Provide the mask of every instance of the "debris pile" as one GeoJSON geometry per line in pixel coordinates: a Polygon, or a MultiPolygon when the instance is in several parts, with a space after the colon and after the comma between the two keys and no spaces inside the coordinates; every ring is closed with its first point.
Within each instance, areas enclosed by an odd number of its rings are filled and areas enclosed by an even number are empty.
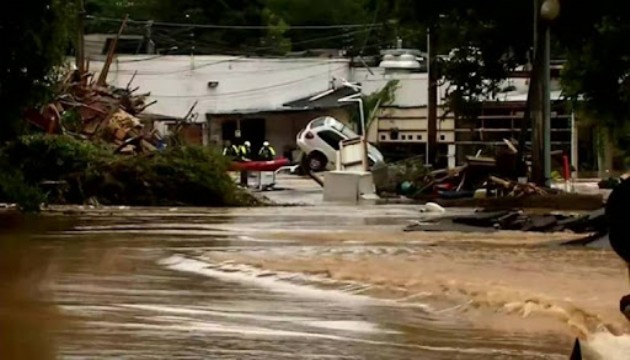
{"type": "Polygon", "coordinates": [[[519,198],[533,196],[557,195],[560,191],[535,185],[519,175],[526,170],[519,171],[518,160],[518,150],[512,141],[505,140],[507,147],[498,149],[493,156],[482,156],[481,151],[474,156],[467,156],[465,164],[457,167],[432,170],[423,166],[425,161],[424,157],[414,157],[401,162],[389,165],[387,170],[379,169],[373,170],[375,184],[380,193],[394,193],[418,200],[425,200],[442,199],[446,200],[467,199],[519,198]]]}
{"type": "Polygon", "coordinates": [[[607,232],[607,228],[604,208],[589,213],[578,215],[570,215],[559,213],[550,213],[542,215],[535,215],[527,214],[520,210],[500,211],[480,211],[470,215],[430,217],[422,219],[407,226],[404,231],[486,231],[509,230],[536,232],[558,232],[569,231],[580,234],[591,233],[602,234],[607,232]]]}
{"type": "Polygon", "coordinates": [[[138,117],[144,110],[156,102],[146,103],[146,99],[149,94],[134,94],[138,89],[127,89],[114,88],[94,81],[91,74],[82,74],[77,70],[68,70],[58,85],[58,94],[53,102],[45,106],[39,111],[31,110],[27,112],[26,117],[27,122],[49,134],[68,134],[85,139],[111,144],[115,152],[126,153],[139,153],[155,151],[159,143],[163,140],[156,131],[146,131],[141,121],[138,117]]]}
{"type": "Polygon", "coordinates": [[[496,186],[497,190],[504,196],[514,196],[537,195],[547,195],[553,190],[549,189],[544,189],[539,187],[532,183],[520,183],[516,181],[512,181],[503,179],[493,176],[489,176],[488,181],[496,186]]]}
{"type": "Polygon", "coordinates": [[[58,78],[55,99],[38,110],[32,109],[26,112],[26,122],[49,134],[67,134],[83,139],[110,144],[115,153],[140,153],[153,152],[165,143],[156,130],[146,130],[139,118],[144,111],[157,101],[145,102],[150,93],[136,94],[138,87],[132,89],[131,86],[136,75],[134,74],[124,89],[106,85],[106,79],[113,60],[117,43],[129,19],[125,17],[116,36],[109,46],[107,57],[97,79],[89,70],[89,62],[83,57],[84,51],[80,46],[76,61],[76,69],[65,69],[58,78]]]}

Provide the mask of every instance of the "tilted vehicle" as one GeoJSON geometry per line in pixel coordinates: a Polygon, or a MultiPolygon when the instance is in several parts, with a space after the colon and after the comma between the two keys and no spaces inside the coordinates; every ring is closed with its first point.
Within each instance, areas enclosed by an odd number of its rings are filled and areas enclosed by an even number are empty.
{"type": "MultiPolygon", "coordinates": [[[[359,138],[359,135],[341,122],[330,116],[324,116],[315,119],[308,123],[306,127],[298,133],[296,141],[299,148],[304,154],[307,166],[314,172],[333,169],[335,167],[336,153],[339,149],[339,141],[359,138]]],[[[377,163],[384,161],[383,156],[377,148],[368,143],[368,162],[370,167],[377,163]]]]}

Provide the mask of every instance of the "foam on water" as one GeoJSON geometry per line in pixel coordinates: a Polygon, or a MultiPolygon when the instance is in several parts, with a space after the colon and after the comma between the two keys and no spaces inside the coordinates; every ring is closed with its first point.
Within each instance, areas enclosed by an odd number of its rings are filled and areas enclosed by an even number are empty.
{"type": "Polygon", "coordinates": [[[272,291],[310,298],[315,298],[330,301],[339,301],[352,303],[354,305],[374,303],[375,299],[365,296],[340,292],[342,291],[320,289],[312,286],[297,284],[282,280],[268,272],[262,271],[252,267],[243,265],[230,265],[224,264],[223,270],[212,268],[213,264],[198,260],[186,258],[182,256],[174,255],[161,261],[160,264],[172,270],[194,273],[215,278],[224,281],[241,283],[265,288],[272,291]]]}
{"type": "Polygon", "coordinates": [[[397,332],[378,328],[376,325],[365,321],[334,321],[320,320],[316,318],[289,316],[284,315],[280,316],[262,315],[251,313],[228,311],[209,310],[194,308],[184,308],[158,305],[140,304],[123,304],[119,307],[130,309],[143,310],[178,315],[190,315],[192,316],[203,315],[233,319],[245,319],[258,321],[279,322],[286,322],[309,327],[352,332],[363,333],[387,333],[392,334],[397,332]]]}
{"type": "Polygon", "coordinates": [[[584,359],[593,360],[626,360],[630,359],[630,335],[626,335],[616,336],[607,332],[600,332],[590,336],[588,340],[582,343],[582,347],[584,359]]]}
{"type": "Polygon", "coordinates": [[[108,328],[125,329],[144,332],[148,335],[154,332],[159,333],[167,331],[174,332],[185,332],[187,336],[194,335],[203,336],[207,333],[212,333],[214,337],[222,335],[231,337],[235,334],[265,337],[283,337],[304,339],[309,338],[343,342],[360,343],[365,344],[391,346],[402,348],[411,348],[437,352],[485,355],[502,355],[517,358],[523,357],[528,358],[549,358],[547,354],[532,351],[492,349],[488,348],[459,348],[444,346],[432,346],[412,344],[404,344],[328,334],[297,331],[278,330],[255,326],[246,326],[221,324],[204,321],[178,321],[178,318],[164,318],[160,324],[132,323],[117,323],[105,321],[92,321],[90,325],[101,328],[108,328]]]}

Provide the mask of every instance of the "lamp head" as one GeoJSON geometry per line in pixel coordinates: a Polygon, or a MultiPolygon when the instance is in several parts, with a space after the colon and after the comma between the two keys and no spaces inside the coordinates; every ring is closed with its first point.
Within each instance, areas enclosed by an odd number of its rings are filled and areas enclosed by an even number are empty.
{"type": "Polygon", "coordinates": [[[542,18],[548,21],[553,21],[558,17],[560,10],[560,5],[559,0],[544,0],[541,6],[540,10],[540,14],[542,18]]]}

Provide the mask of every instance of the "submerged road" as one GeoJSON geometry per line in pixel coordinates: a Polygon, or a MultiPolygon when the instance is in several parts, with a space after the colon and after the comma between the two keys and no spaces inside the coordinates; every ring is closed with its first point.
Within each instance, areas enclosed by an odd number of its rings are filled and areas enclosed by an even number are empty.
{"type": "MultiPolygon", "coordinates": [[[[343,207],[277,208],[228,210],[166,209],[101,210],[86,214],[60,215],[49,214],[39,218],[4,219],[0,238],[6,250],[0,260],[5,271],[5,292],[13,295],[1,300],[3,332],[0,354],[2,358],[9,358],[218,359],[565,359],[572,339],[559,336],[482,329],[462,319],[457,312],[436,312],[421,303],[408,303],[362,294],[361,286],[315,280],[309,277],[264,270],[233,263],[205,261],[204,254],[250,251],[273,252],[297,249],[302,245],[286,238],[278,239],[256,235],[280,232],[314,235],[370,227],[376,229],[397,229],[418,215],[415,208],[402,206],[360,208],[343,207]],[[16,342],[25,333],[30,339],[16,342]]],[[[422,251],[426,244],[406,245],[407,251],[422,251]]]]}

